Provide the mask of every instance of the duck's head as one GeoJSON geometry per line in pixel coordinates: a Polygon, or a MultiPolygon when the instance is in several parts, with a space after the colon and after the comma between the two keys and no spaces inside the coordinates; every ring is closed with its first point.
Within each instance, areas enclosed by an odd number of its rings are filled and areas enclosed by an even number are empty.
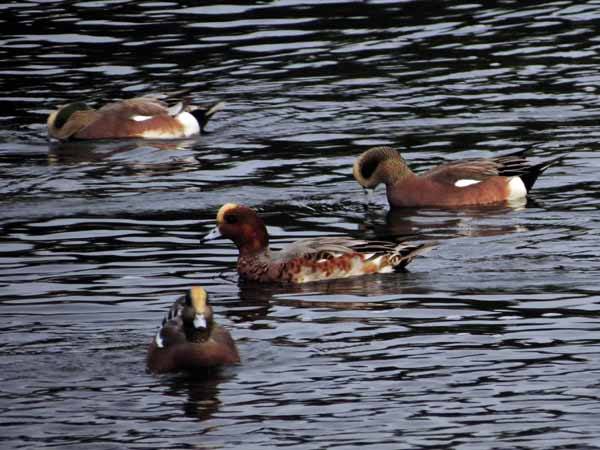
{"type": "Polygon", "coordinates": [[[381,183],[391,185],[403,178],[412,173],[405,161],[398,151],[390,147],[382,146],[370,148],[360,155],[355,161],[353,167],[353,176],[362,187],[372,189],[381,183]]]}
{"type": "Polygon", "coordinates": [[[83,102],[75,102],[63,106],[49,115],[47,122],[48,130],[49,134],[54,137],[63,140],[67,139],[89,124],[91,120],[93,109],[83,102]]]}
{"type": "Polygon", "coordinates": [[[204,288],[197,286],[193,286],[187,293],[185,299],[185,306],[182,312],[182,318],[185,325],[198,331],[208,330],[212,324],[213,316],[212,308],[208,302],[208,295],[204,288]]]}
{"type": "Polygon", "coordinates": [[[56,115],[54,122],[54,126],[58,129],[61,129],[64,125],[71,117],[75,112],[80,111],[86,111],[91,109],[86,103],[82,102],[75,102],[66,105],[57,110],[56,115]]]}
{"type": "Polygon", "coordinates": [[[232,240],[236,245],[241,253],[257,253],[265,250],[268,246],[268,234],[264,222],[253,209],[245,206],[232,203],[227,203],[219,209],[216,220],[218,226],[204,237],[202,241],[224,237],[232,240]]]}

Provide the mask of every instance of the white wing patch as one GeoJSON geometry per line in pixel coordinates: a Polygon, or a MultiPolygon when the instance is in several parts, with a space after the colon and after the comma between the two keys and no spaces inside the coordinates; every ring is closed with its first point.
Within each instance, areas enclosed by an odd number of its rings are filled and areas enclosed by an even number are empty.
{"type": "Polygon", "coordinates": [[[462,179],[458,180],[453,184],[457,187],[466,187],[470,185],[476,184],[482,182],[479,180],[465,179],[462,179]]]}
{"type": "Polygon", "coordinates": [[[152,119],[152,117],[154,116],[133,115],[135,116],[131,116],[131,119],[137,122],[140,122],[152,119]]]}

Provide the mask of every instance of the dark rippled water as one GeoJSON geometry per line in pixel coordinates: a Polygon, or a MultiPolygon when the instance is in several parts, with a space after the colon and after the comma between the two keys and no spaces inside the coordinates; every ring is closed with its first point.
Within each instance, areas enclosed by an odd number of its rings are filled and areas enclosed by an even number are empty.
{"type": "Polygon", "coordinates": [[[0,237],[0,446],[4,449],[224,448],[529,449],[595,449],[600,437],[599,207],[597,142],[600,135],[598,1],[423,2],[236,2],[196,6],[183,2],[128,2],[120,1],[18,2],[0,4],[0,237]],[[412,235],[441,242],[435,250],[414,262],[406,273],[291,287],[267,287],[239,283],[234,267],[236,254],[230,241],[201,246],[197,241],[213,224],[217,208],[229,200],[257,207],[267,218],[275,247],[300,236],[343,234],[372,238],[412,235]],[[357,153],[378,143],[398,146],[417,169],[455,158],[493,155],[531,145],[534,159],[569,153],[564,161],[544,174],[527,206],[459,211],[422,210],[389,212],[382,190],[368,202],[349,169],[357,153]],[[85,98],[96,101],[192,87],[198,101],[225,100],[229,106],[210,123],[208,136],[177,142],[126,141],[51,145],[45,137],[45,116],[58,104],[85,98]],[[146,374],[144,352],[170,302],[194,283],[208,288],[218,317],[238,342],[243,364],[199,379],[146,374]]]}

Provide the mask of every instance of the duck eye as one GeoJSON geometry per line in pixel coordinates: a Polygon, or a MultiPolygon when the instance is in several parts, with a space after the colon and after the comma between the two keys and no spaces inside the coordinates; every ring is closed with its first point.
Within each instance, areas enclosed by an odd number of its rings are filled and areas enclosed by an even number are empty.
{"type": "Polygon", "coordinates": [[[229,224],[236,224],[238,221],[238,217],[234,215],[230,214],[225,216],[225,222],[229,224]]]}

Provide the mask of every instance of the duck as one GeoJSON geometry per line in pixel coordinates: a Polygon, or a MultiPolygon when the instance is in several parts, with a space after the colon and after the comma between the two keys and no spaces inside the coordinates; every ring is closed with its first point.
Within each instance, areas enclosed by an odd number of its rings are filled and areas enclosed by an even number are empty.
{"type": "Polygon", "coordinates": [[[389,206],[394,208],[411,207],[454,207],[475,206],[517,201],[526,197],[539,177],[545,170],[561,161],[565,155],[536,164],[531,164],[524,155],[529,149],[522,150],[511,154],[490,158],[476,158],[453,161],[438,166],[422,174],[415,174],[400,153],[392,147],[378,146],[369,149],[358,156],[353,165],[353,176],[360,185],[367,189],[373,189],[380,184],[385,184],[389,206]]]}
{"type": "Polygon", "coordinates": [[[389,273],[403,270],[415,257],[430,250],[436,243],[412,244],[404,242],[371,241],[342,237],[322,237],[301,239],[286,246],[278,251],[271,251],[269,247],[269,235],[264,222],[253,208],[233,203],[228,203],[220,207],[216,218],[217,226],[200,241],[203,242],[222,237],[232,240],[238,249],[237,271],[242,279],[266,283],[301,283],[359,276],[378,273],[389,273]]]}
{"type": "Polygon", "coordinates": [[[96,110],[84,102],[74,102],[60,107],[48,115],[47,126],[49,137],[62,141],[71,140],[117,139],[124,138],[163,139],[179,139],[188,138],[205,132],[206,124],[213,115],[224,108],[225,102],[219,102],[206,106],[192,106],[190,97],[185,97],[170,106],[155,95],[149,95],[109,103],[96,110]]]}
{"type": "Polygon", "coordinates": [[[241,361],[235,342],[227,330],[215,322],[212,308],[208,301],[208,295],[205,289],[199,286],[194,286],[188,290],[186,294],[176,300],[170,308],[159,329],[149,345],[147,353],[147,367],[150,372],[157,373],[182,372],[202,372],[214,367],[237,364],[241,361]]]}

